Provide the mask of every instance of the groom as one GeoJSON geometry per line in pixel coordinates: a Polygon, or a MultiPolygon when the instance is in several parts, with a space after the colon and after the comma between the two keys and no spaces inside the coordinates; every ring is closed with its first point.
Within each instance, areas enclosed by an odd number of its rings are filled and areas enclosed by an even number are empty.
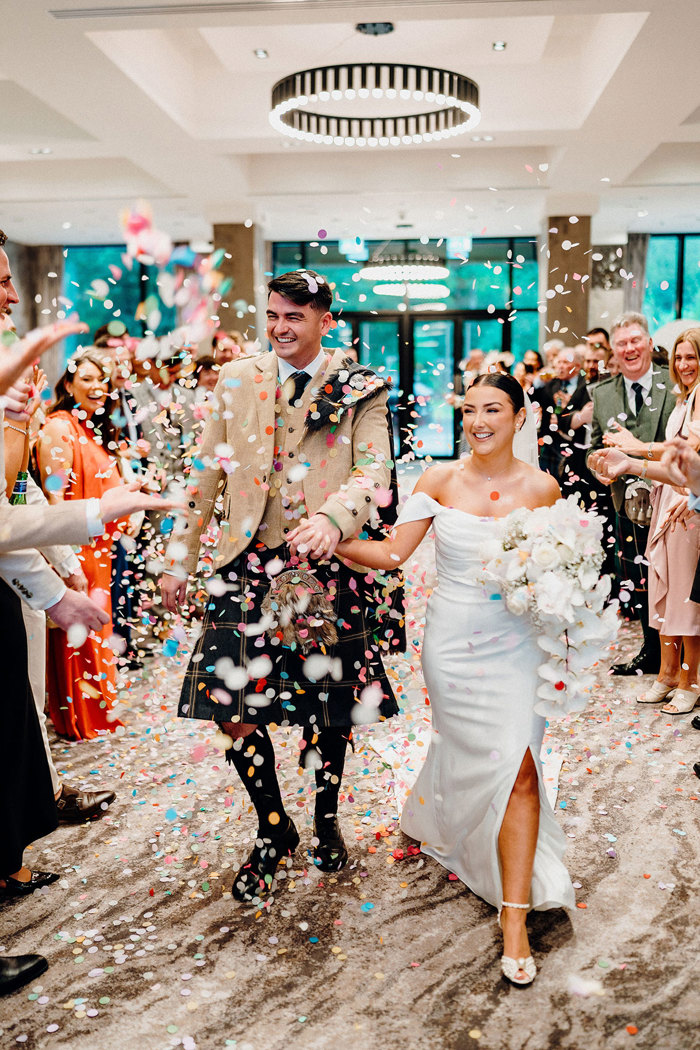
{"type": "Polygon", "coordinates": [[[234,743],[227,753],[243,782],[258,815],[258,834],[255,846],[234,880],[233,894],[238,900],[252,901],[270,891],[279,860],[295,851],[300,836],[283,806],[268,725],[304,725],[304,764],[316,766],[313,861],[324,871],[340,870],[349,859],[336,815],[346,750],[353,724],[387,718],[398,710],[379,652],[404,647],[402,609],[394,609],[392,578],[360,569],[352,571],[333,555],[337,544],[380,517],[389,524],[396,504],[386,383],[378,375],[350,360],[342,351],[326,352],[320,343],[331,327],[332,293],[322,275],[303,269],[270,280],[266,323],[271,352],[224,364],[214,395],[215,408],[206,425],[190,479],[189,511],[184,532],[175,540],[161,585],[163,605],[173,613],[186,598],[186,572],[196,573],[200,546],[222,484],[224,504],[222,530],[204,626],[184,680],[179,715],[217,722],[234,743]],[[303,523],[303,550],[292,556],[285,537],[303,523]]]}

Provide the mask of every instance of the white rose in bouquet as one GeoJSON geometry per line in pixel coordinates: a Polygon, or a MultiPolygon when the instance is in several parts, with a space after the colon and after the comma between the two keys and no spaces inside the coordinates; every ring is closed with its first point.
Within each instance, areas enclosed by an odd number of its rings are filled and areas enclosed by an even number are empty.
{"type": "Polygon", "coordinates": [[[527,587],[521,586],[506,595],[506,605],[509,611],[518,616],[525,614],[528,610],[531,601],[530,594],[527,587]]]}
{"type": "Polygon", "coordinates": [[[534,545],[532,552],[532,559],[537,566],[545,570],[552,570],[560,566],[562,562],[557,548],[551,543],[546,540],[541,540],[534,545]]]}

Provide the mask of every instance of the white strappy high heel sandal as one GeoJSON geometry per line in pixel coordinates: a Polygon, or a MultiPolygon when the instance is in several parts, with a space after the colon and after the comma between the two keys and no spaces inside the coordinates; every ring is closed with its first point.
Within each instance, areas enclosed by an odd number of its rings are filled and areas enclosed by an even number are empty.
{"type": "MultiPolygon", "coordinates": [[[[501,970],[504,977],[515,986],[522,987],[532,984],[537,972],[537,968],[532,956],[525,957],[516,959],[503,955],[501,959],[501,970]],[[524,979],[516,975],[521,971],[526,975],[524,979]]],[[[501,913],[503,908],[512,908],[529,911],[531,907],[527,904],[502,901],[498,916],[498,922],[501,927],[501,913]]]]}

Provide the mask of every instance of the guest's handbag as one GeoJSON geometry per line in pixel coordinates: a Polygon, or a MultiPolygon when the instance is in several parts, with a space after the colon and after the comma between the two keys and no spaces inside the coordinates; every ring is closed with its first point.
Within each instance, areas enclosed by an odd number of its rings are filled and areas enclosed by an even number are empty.
{"type": "Polygon", "coordinates": [[[648,527],[650,523],[652,515],[651,493],[652,487],[649,483],[637,478],[626,485],[624,500],[624,512],[630,521],[639,526],[648,527]]]}
{"type": "Polygon", "coordinates": [[[305,654],[321,646],[332,647],[337,641],[336,615],[323,586],[311,570],[294,568],[282,572],[273,580],[261,606],[263,621],[269,623],[266,632],[270,639],[281,635],[282,645],[295,647],[305,654]]]}

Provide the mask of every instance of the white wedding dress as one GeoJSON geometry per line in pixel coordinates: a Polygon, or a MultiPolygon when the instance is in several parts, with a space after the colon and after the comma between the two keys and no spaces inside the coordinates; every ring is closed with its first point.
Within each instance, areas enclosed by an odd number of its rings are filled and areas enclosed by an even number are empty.
{"type": "Polygon", "coordinates": [[[432,711],[432,736],[425,763],[402,811],[401,826],[404,833],[421,842],[421,850],[455,874],[477,895],[498,908],[503,898],[497,841],[510,794],[528,746],[531,750],[539,778],[540,820],[530,899],[532,908],[574,907],[574,890],[562,858],[567,841],[546,798],[539,757],[545,721],[534,713],[539,664],[546,658],[538,647],[528,618],[510,614],[499,594],[492,594],[477,578],[482,566],[478,549],[490,537],[492,520],[441,505],[424,493],[414,493],[404,505],[397,524],[433,518],[438,583],[429,600],[421,660],[432,711]]]}

